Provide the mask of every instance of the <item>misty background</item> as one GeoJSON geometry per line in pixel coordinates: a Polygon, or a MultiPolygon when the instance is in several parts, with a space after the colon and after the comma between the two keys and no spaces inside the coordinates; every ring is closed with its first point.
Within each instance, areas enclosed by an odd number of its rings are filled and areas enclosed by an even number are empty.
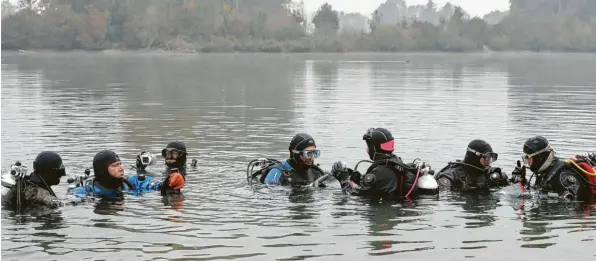
{"type": "Polygon", "coordinates": [[[380,52],[432,51],[455,52],[480,51],[535,51],[590,52],[596,51],[596,1],[582,0],[536,0],[484,1],[458,0],[453,1],[423,0],[350,1],[298,0],[219,0],[215,1],[193,0],[23,0],[11,1],[3,0],[2,5],[2,49],[101,50],[111,49],[130,50],[146,49],[185,52],[380,52]]]}

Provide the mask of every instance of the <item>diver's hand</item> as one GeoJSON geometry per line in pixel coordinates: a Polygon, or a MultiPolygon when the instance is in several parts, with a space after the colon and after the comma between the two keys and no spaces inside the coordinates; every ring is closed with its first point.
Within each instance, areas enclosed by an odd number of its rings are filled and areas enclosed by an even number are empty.
{"type": "Polygon", "coordinates": [[[331,171],[332,176],[336,178],[338,181],[342,182],[349,179],[350,177],[350,172],[345,163],[340,161],[338,161],[333,164],[331,171]]]}
{"type": "Polygon", "coordinates": [[[178,172],[173,172],[165,179],[163,184],[168,187],[174,190],[178,190],[184,187],[184,185],[185,181],[183,176],[178,172]]]}
{"type": "Polygon", "coordinates": [[[355,170],[354,172],[353,170],[350,176],[350,180],[357,184],[360,184],[361,179],[362,175],[359,171],[355,170]]]}
{"type": "Polygon", "coordinates": [[[513,171],[512,171],[511,175],[512,177],[508,180],[512,183],[517,183],[522,182],[522,184],[526,184],[527,183],[527,179],[525,178],[526,174],[526,167],[521,165],[520,161],[517,161],[517,165],[513,171]]]}
{"type": "Polygon", "coordinates": [[[505,183],[502,185],[506,185],[507,183],[511,183],[510,180],[507,175],[503,172],[501,168],[497,167],[492,167],[488,169],[488,178],[493,182],[497,184],[505,183]]]}

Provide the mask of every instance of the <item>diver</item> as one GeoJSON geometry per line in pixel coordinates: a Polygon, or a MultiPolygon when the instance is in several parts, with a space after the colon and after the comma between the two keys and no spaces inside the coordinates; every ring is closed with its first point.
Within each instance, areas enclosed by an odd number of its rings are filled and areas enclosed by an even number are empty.
{"type": "MultiPolygon", "coordinates": [[[[526,177],[526,167],[531,170],[533,176],[537,176],[533,185],[528,182],[527,187],[532,187],[542,193],[570,200],[593,202],[596,198],[596,172],[592,166],[596,166],[594,162],[594,158],[590,156],[579,156],[565,160],[555,156],[555,152],[546,138],[539,136],[535,136],[530,138],[524,143],[523,148],[522,158],[524,165],[519,164],[512,173],[513,177],[526,177]]],[[[526,182],[523,178],[516,179],[526,182]]]]}
{"type": "MultiPolygon", "coordinates": [[[[30,209],[42,207],[53,209],[60,207],[62,204],[50,186],[59,185],[61,177],[66,175],[62,159],[57,153],[49,151],[43,151],[37,155],[33,163],[33,172],[27,176],[26,173],[15,173],[15,183],[3,198],[3,204],[10,209],[20,212],[25,209],[30,209]]],[[[21,165],[17,161],[17,165],[21,165]]]]}
{"type": "Polygon", "coordinates": [[[430,179],[434,185],[429,187],[422,186],[418,187],[418,179],[421,175],[422,169],[425,169],[425,173],[431,172],[430,167],[425,167],[425,163],[404,163],[401,158],[394,154],[394,139],[391,133],[385,128],[370,128],[363,136],[363,140],[365,140],[367,145],[366,151],[373,162],[363,176],[356,170],[347,168],[343,162],[339,161],[334,163],[332,168],[331,173],[340,183],[343,191],[348,194],[368,197],[374,200],[385,199],[401,199],[414,197],[424,194],[438,194],[436,183],[431,177],[430,179]]]}
{"type": "Polygon", "coordinates": [[[154,177],[146,176],[140,179],[138,175],[124,177],[124,167],[119,157],[115,152],[108,150],[104,150],[97,153],[93,160],[93,165],[94,177],[87,181],[83,186],[77,187],[70,191],[77,197],[92,196],[97,196],[102,198],[115,199],[121,199],[124,192],[129,191],[135,193],[152,190],[161,191],[162,195],[172,191],[179,191],[184,185],[184,180],[183,175],[176,171],[171,172],[165,177],[163,181],[159,181],[154,177]]]}
{"type": "MultiPolygon", "coordinates": [[[[162,157],[165,159],[166,169],[165,175],[168,175],[173,172],[177,172],[181,174],[184,179],[186,178],[186,173],[187,149],[184,143],[180,141],[174,141],[167,144],[166,148],[163,149],[161,153],[162,157]]],[[[194,159],[191,166],[196,168],[196,162],[194,159]]]]}
{"type": "Polygon", "coordinates": [[[465,192],[472,191],[488,191],[492,188],[497,188],[509,185],[509,180],[507,175],[498,167],[491,167],[491,164],[498,160],[498,154],[493,151],[491,146],[484,140],[477,139],[469,142],[463,161],[457,160],[454,162],[449,162],[447,166],[440,170],[435,177],[441,187],[447,187],[452,190],[465,192]]]}
{"type": "MultiPolygon", "coordinates": [[[[316,146],[315,140],[310,135],[303,133],[295,135],[291,141],[289,146],[290,158],[282,162],[270,165],[267,169],[264,170],[260,177],[261,183],[279,185],[300,186],[308,185],[325,176],[325,172],[314,163],[315,158],[319,157],[320,153],[316,146]]],[[[324,183],[320,183],[319,186],[324,187],[324,183]]]]}

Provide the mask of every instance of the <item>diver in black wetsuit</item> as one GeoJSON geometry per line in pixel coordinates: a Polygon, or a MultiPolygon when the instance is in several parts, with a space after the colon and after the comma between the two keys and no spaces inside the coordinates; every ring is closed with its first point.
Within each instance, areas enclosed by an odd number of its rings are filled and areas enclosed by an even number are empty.
{"type": "Polygon", "coordinates": [[[526,176],[525,171],[527,166],[536,178],[533,187],[543,193],[553,193],[562,198],[581,201],[592,202],[596,201],[596,171],[594,171],[596,157],[592,158],[590,155],[579,157],[573,159],[565,160],[555,156],[555,152],[551,147],[547,139],[541,136],[536,136],[529,139],[524,143],[522,157],[525,166],[516,168],[511,174],[515,177],[526,176]]]}
{"type": "MultiPolygon", "coordinates": [[[[367,152],[373,163],[363,175],[358,172],[348,168],[340,161],[334,163],[331,173],[340,183],[343,191],[348,194],[368,197],[372,199],[399,199],[413,196],[420,192],[416,186],[416,167],[411,164],[404,164],[400,157],[393,154],[394,148],[394,139],[391,133],[385,128],[371,128],[362,136],[367,145],[367,152]]],[[[433,194],[437,191],[429,191],[433,194]]]]}
{"type": "Polygon", "coordinates": [[[50,186],[58,185],[62,176],[65,176],[65,169],[61,158],[57,153],[49,151],[45,151],[38,154],[33,164],[34,171],[28,176],[20,177],[16,177],[16,183],[2,199],[3,205],[12,210],[21,211],[25,209],[36,209],[40,208],[53,209],[60,207],[62,204],[50,186]]]}
{"type": "Polygon", "coordinates": [[[477,139],[470,142],[463,161],[458,160],[454,162],[449,162],[447,166],[440,170],[435,176],[440,186],[450,188],[451,190],[467,192],[472,191],[489,191],[489,189],[505,186],[509,184],[508,177],[500,168],[491,167],[491,164],[498,159],[498,154],[493,151],[491,146],[484,140],[477,139]]]}

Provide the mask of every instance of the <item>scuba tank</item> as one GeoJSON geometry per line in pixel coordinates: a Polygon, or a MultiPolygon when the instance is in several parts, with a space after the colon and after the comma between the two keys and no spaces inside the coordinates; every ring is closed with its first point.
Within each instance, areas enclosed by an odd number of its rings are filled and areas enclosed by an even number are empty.
{"type": "MultiPolygon", "coordinates": [[[[248,185],[252,185],[255,180],[257,180],[261,183],[264,183],[266,177],[270,170],[274,169],[277,166],[281,166],[283,163],[275,159],[267,158],[260,158],[251,161],[248,165],[246,174],[248,185]]],[[[322,183],[332,176],[332,175],[328,173],[324,173],[323,175],[307,185],[307,186],[320,187],[325,186],[322,183]]],[[[279,167],[279,169],[283,171],[283,167],[279,167]]]]}
{"type": "Polygon", "coordinates": [[[588,184],[591,191],[593,195],[596,195],[596,169],[595,171],[596,165],[596,155],[593,153],[588,153],[583,155],[577,155],[566,160],[565,159],[565,163],[572,167],[577,172],[578,172],[580,177],[588,184]]]}
{"type": "MultiPolygon", "coordinates": [[[[425,162],[421,162],[419,159],[415,159],[412,163],[416,166],[417,172],[417,177],[415,182],[415,186],[417,187],[419,194],[437,194],[439,186],[437,182],[434,177],[435,172],[430,165],[425,162]]],[[[408,195],[412,192],[414,188],[411,188],[408,195]]]]}
{"type": "Polygon", "coordinates": [[[246,174],[247,182],[251,185],[256,178],[263,184],[267,173],[276,165],[282,163],[279,161],[274,159],[266,158],[259,158],[253,160],[248,163],[246,174]],[[261,167],[256,170],[254,169],[257,167],[261,167]]]}
{"type": "MultiPolygon", "coordinates": [[[[415,190],[417,190],[419,194],[428,194],[432,195],[437,193],[439,187],[437,182],[434,178],[435,172],[430,165],[424,162],[420,161],[420,159],[415,159],[412,163],[408,164],[398,164],[401,168],[407,171],[412,171],[416,173],[416,177],[414,183],[412,187],[408,188],[408,192],[406,196],[408,196],[415,190]]],[[[375,162],[368,160],[361,160],[354,166],[354,172],[358,174],[357,169],[360,163],[364,162],[373,163],[369,168],[374,167],[375,162]]],[[[356,180],[360,180],[357,177],[356,180]]]]}
{"type": "Polygon", "coordinates": [[[425,163],[425,167],[421,170],[422,173],[419,177],[418,181],[416,185],[419,189],[433,191],[438,189],[438,184],[434,177],[435,172],[431,167],[430,165],[426,164],[425,163]]]}
{"type": "Polygon", "coordinates": [[[2,175],[1,179],[2,191],[2,197],[4,197],[16,183],[16,179],[20,177],[21,178],[28,176],[27,171],[27,167],[23,165],[18,161],[16,162],[10,166],[10,169],[8,173],[2,175]]]}

